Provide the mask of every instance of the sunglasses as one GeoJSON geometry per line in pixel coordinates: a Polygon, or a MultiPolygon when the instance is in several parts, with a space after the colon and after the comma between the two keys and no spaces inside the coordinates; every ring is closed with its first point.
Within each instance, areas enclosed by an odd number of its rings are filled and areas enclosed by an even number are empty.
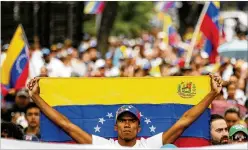
{"type": "Polygon", "coordinates": [[[233,141],[247,141],[248,140],[248,136],[244,135],[236,134],[238,135],[234,135],[232,138],[233,141]]]}

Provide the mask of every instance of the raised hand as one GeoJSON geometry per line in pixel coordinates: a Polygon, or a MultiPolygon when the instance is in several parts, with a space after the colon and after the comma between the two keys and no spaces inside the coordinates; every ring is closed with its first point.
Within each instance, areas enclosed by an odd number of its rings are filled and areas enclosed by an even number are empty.
{"type": "Polygon", "coordinates": [[[27,89],[28,87],[30,97],[32,97],[34,95],[39,95],[40,94],[39,79],[40,78],[33,78],[35,79],[31,79],[27,85],[27,89]]]}
{"type": "Polygon", "coordinates": [[[219,94],[221,92],[223,81],[219,75],[217,75],[209,74],[209,75],[211,78],[211,90],[212,92],[216,92],[216,94],[219,94]]]}

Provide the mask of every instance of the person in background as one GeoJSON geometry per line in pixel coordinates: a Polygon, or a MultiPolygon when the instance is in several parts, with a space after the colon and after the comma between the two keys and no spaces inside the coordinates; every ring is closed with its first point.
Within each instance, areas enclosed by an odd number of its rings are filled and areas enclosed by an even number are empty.
{"type": "Polygon", "coordinates": [[[12,108],[8,109],[6,114],[3,116],[2,117],[3,120],[7,121],[11,122],[10,121],[16,124],[20,124],[21,126],[25,128],[27,125],[27,123],[25,119],[25,114],[28,103],[29,105],[30,99],[27,89],[23,88],[18,91],[15,98],[15,102],[12,108]]]}
{"type": "Polygon", "coordinates": [[[224,116],[225,119],[228,127],[228,130],[234,125],[238,123],[241,119],[240,113],[238,108],[234,107],[232,108],[230,108],[225,111],[224,116]]]}
{"type": "Polygon", "coordinates": [[[237,84],[229,84],[227,87],[227,91],[228,97],[227,98],[227,102],[233,104],[237,104],[238,103],[235,97],[235,95],[237,88],[237,84]]]}
{"type": "Polygon", "coordinates": [[[45,65],[48,71],[48,76],[51,77],[65,77],[65,74],[63,68],[64,68],[64,64],[58,59],[52,56],[51,53],[50,49],[46,48],[43,48],[41,51],[43,55],[43,58],[45,62],[45,65]]]}
{"type": "Polygon", "coordinates": [[[210,126],[211,140],[211,144],[213,145],[217,145],[228,144],[229,141],[228,136],[228,131],[227,124],[224,118],[221,116],[217,114],[213,114],[211,115],[210,126]]]}
{"type": "Polygon", "coordinates": [[[48,71],[46,67],[44,66],[40,69],[40,73],[39,77],[48,77],[48,71]]]}
{"type": "Polygon", "coordinates": [[[39,76],[42,66],[44,66],[43,55],[41,51],[40,44],[38,40],[37,38],[34,40],[37,40],[33,45],[33,50],[31,51],[31,55],[29,63],[29,67],[30,65],[29,69],[30,73],[29,71],[29,77],[32,78],[38,76],[39,76]]]}
{"type": "Polygon", "coordinates": [[[234,144],[237,143],[241,143],[248,142],[248,132],[247,128],[246,128],[242,125],[238,124],[233,126],[232,126],[229,131],[229,133],[230,143],[234,144]]]}
{"type": "Polygon", "coordinates": [[[19,126],[13,123],[9,122],[1,121],[1,137],[4,138],[13,139],[22,140],[23,138],[23,133],[19,126]]]}
{"type": "Polygon", "coordinates": [[[9,47],[9,44],[4,44],[6,45],[3,45],[1,49],[0,60],[0,66],[2,66],[5,59],[6,59],[8,47],[9,47]]]}
{"type": "Polygon", "coordinates": [[[27,105],[25,116],[28,123],[28,127],[24,129],[24,133],[26,136],[27,137],[23,139],[32,140],[33,138],[34,136],[38,138],[40,138],[40,110],[36,104],[34,103],[29,103],[28,107],[27,105]],[[32,138],[30,138],[31,136],[32,138]]]}

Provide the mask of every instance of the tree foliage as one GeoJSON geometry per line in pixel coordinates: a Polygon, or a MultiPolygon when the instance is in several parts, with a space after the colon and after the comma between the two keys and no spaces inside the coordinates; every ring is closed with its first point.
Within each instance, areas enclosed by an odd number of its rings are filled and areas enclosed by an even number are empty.
{"type": "Polygon", "coordinates": [[[135,37],[139,35],[143,30],[147,30],[150,28],[150,24],[149,22],[151,18],[153,15],[153,9],[154,7],[152,2],[147,1],[143,2],[137,1],[119,1],[119,7],[117,17],[115,21],[114,27],[112,31],[112,35],[118,35],[122,34],[129,37],[135,37]]]}
{"type": "MultiPolygon", "coordinates": [[[[153,2],[145,1],[118,1],[118,5],[117,16],[115,19],[113,29],[112,27],[111,35],[119,35],[121,34],[130,37],[135,37],[139,35],[143,30],[149,30],[150,28],[150,24],[149,22],[152,16],[154,15],[153,10],[154,7],[153,2]]],[[[95,16],[92,15],[91,18],[84,22],[84,31],[93,35],[96,35],[95,20],[95,16]]]]}

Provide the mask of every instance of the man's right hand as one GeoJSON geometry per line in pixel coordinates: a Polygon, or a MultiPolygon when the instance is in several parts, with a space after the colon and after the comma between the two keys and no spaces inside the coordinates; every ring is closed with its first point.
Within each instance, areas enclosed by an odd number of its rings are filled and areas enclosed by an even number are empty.
{"type": "Polygon", "coordinates": [[[35,78],[33,79],[32,79],[28,82],[27,87],[28,88],[30,97],[32,97],[34,95],[39,95],[40,94],[40,90],[39,83],[40,78],[35,78]]]}

